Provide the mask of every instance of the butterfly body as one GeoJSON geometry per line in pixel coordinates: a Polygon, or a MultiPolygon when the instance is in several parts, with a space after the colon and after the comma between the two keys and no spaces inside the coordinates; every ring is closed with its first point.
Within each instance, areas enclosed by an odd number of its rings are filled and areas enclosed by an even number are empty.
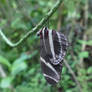
{"type": "Polygon", "coordinates": [[[59,32],[57,32],[53,30],[51,30],[47,28],[44,28],[38,32],[37,35],[40,36],[40,46],[41,52],[40,56],[41,66],[43,74],[45,77],[48,83],[53,85],[59,82],[62,69],[62,62],[66,53],[67,48],[68,46],[68,42],[65,36],[59,32]]]}

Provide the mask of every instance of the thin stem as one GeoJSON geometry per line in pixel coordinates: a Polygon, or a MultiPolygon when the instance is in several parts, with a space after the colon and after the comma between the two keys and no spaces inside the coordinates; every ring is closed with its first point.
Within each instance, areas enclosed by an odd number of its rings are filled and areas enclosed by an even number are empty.
{"type": "MultiPolygon", "coordinates": [[[[52,9],[48,12],[44,18],[42,18],[42,20],[37,24],[39,25],[37,25],[31,30],[24,35],[18,42],[14,43],[11,42],[5,35],[0,28],[0,34],[5,41],[9,46],[13,47],[17,46],[30,36],[33,32],[35,32],[45,24],[49,18],[53,15],[60,5],[62,1],[63,0],[58,0],[57,2],[52,9]]],[[[63,3],[62,2],[62,4],[63,4],[63,3]]]]}
{"type": "Polygon", "coordinates": [[[76,76],[69,64],[68,64],[66,60],[63,61],[65,65],[68,69],[75,81],[80,91],[81,92],[82,92],[80,84],[76,77],[76,76]]]}

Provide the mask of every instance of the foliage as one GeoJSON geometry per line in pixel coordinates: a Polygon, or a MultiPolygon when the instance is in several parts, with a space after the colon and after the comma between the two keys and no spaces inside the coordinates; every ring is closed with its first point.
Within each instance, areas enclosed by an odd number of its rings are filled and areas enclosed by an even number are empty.
{"type": "MultiPolygon", "coordinates": [[[[14,48],[8,46],[0,36],[0,92],[79,92],[79,88],[77,86],[74,80],[72,75],[69,72],[69,71],[65,65],[63,65],[63,68],[61,76],[61,81],[56,86],[52,86],[47,83],[42,74],[40,66],[40,62],[39,57],[40,57],[39,50],[40,50],[39,45],[39,40],[36,36],[37,35],[33,34],[26,40],[20,45],[14,48]]],[[[72,46],[69,47],[67,54],[65,58],[71,67],[73,71],[76,75],[77,79],[80,83],[82,92],[91,92],[92,90],[92,38],[92,27],[91,29],[92,21],[92,8],[89,3],[90,2],[92,6],[92,4],[91,0],[61,0],[64,1],[64,5],[58,9],[55,13],[48,21],[49,22],[44,25],[49,26],[49,28],[61,30],[63,32],[62,33],[66,34],[72,46]],[[86,13],[84,12],[88,12],[87,20],[87,24],[85,24],[86,18],[85,20],[86,13]],[[84,8],[87,6],[88,10],[84,8]],[[87,26],[87,28],[85,31],[85,26],[87,26]]],[[[46,14],[52,7],[56,2],[55,0],[0,0],[0,26],[4,31],[8,38],[14,42],[16,42],[25,35],[28,31],[29,30],[36,26],[39,22],[46,14]]]]}

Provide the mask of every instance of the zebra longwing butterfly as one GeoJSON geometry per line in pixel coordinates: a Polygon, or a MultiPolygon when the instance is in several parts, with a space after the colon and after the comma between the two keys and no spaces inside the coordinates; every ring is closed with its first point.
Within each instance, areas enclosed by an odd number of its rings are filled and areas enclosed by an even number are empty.
{"type": "Polygon", "coordinates": [[[69,44],[68,43],[67,39],[66,38],[61,32],[56,32],[58,31],[51,30],[46,27],[44,27],[44,28],[40,30],[37,34],[39,37],[40,35],[40,47],[41,51],[40,56],[41,66],[43,74],[48,83],[53,85],[59,82],[62,69],[62,62],[66,53],[67,48],[69,44]]]}

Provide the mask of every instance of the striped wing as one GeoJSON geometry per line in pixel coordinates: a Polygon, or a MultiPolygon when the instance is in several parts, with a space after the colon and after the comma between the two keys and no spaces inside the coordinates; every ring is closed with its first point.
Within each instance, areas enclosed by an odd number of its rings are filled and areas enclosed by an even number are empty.
{"type": "Polygon", "coordinates": [[[41,50],[41,54],[40,58],[42,71],[45,78],[49,84],[54,85],[59,82],[62,69],[62,64],[61,63],[57,65],[55,65],[51,64],[50,57],[50,55],[46,54],[43,52],[45,50],[41,50]],[[44,53],[44,54],[43,55],[43,53],[44,53]]]}
{"type": "Polygon", "coordinates": [[[45,77],[48,83],[54,85],[59,82],[60,78],[61,71],[62,67],[62,64],[60,65],[55,66],[50,63],[49,64],[50,60],[48,56],[48,55],[45,56],[47,57],[42,58],[41,56],[40,58],[41,62],[41,66],[43,74],[45,77]],[[47,61],[48,59],[48,62],[45,62],[47,61]]]}
{"type": "Polygon", "coordinates": [[[68,44],[66,39],[65,36],[60,33],[55,31],[49,30],[48,37],[46,37],[44,33],[45,33],[43,30],[42,35],[42,39],[40,41],[41,54],[40,58],[42,71],[44,76],[48,83],[54,85],[59,82],[62,69],[62,62],[61,62],[63,59],[64,58],[67,46],[67,44],[68,44]]]}
{"type": "Polygon", "coordinates": [[[60,32],[53,31],[53,39],[54,51],[56,59],[55,62],[52,58],[53,61],[50,63],[53,63],[55,65],[59,64],[64,58],[64,57],[66,54],[67,46],[68,48],[69,44],[66,37],[60,32]]]}

